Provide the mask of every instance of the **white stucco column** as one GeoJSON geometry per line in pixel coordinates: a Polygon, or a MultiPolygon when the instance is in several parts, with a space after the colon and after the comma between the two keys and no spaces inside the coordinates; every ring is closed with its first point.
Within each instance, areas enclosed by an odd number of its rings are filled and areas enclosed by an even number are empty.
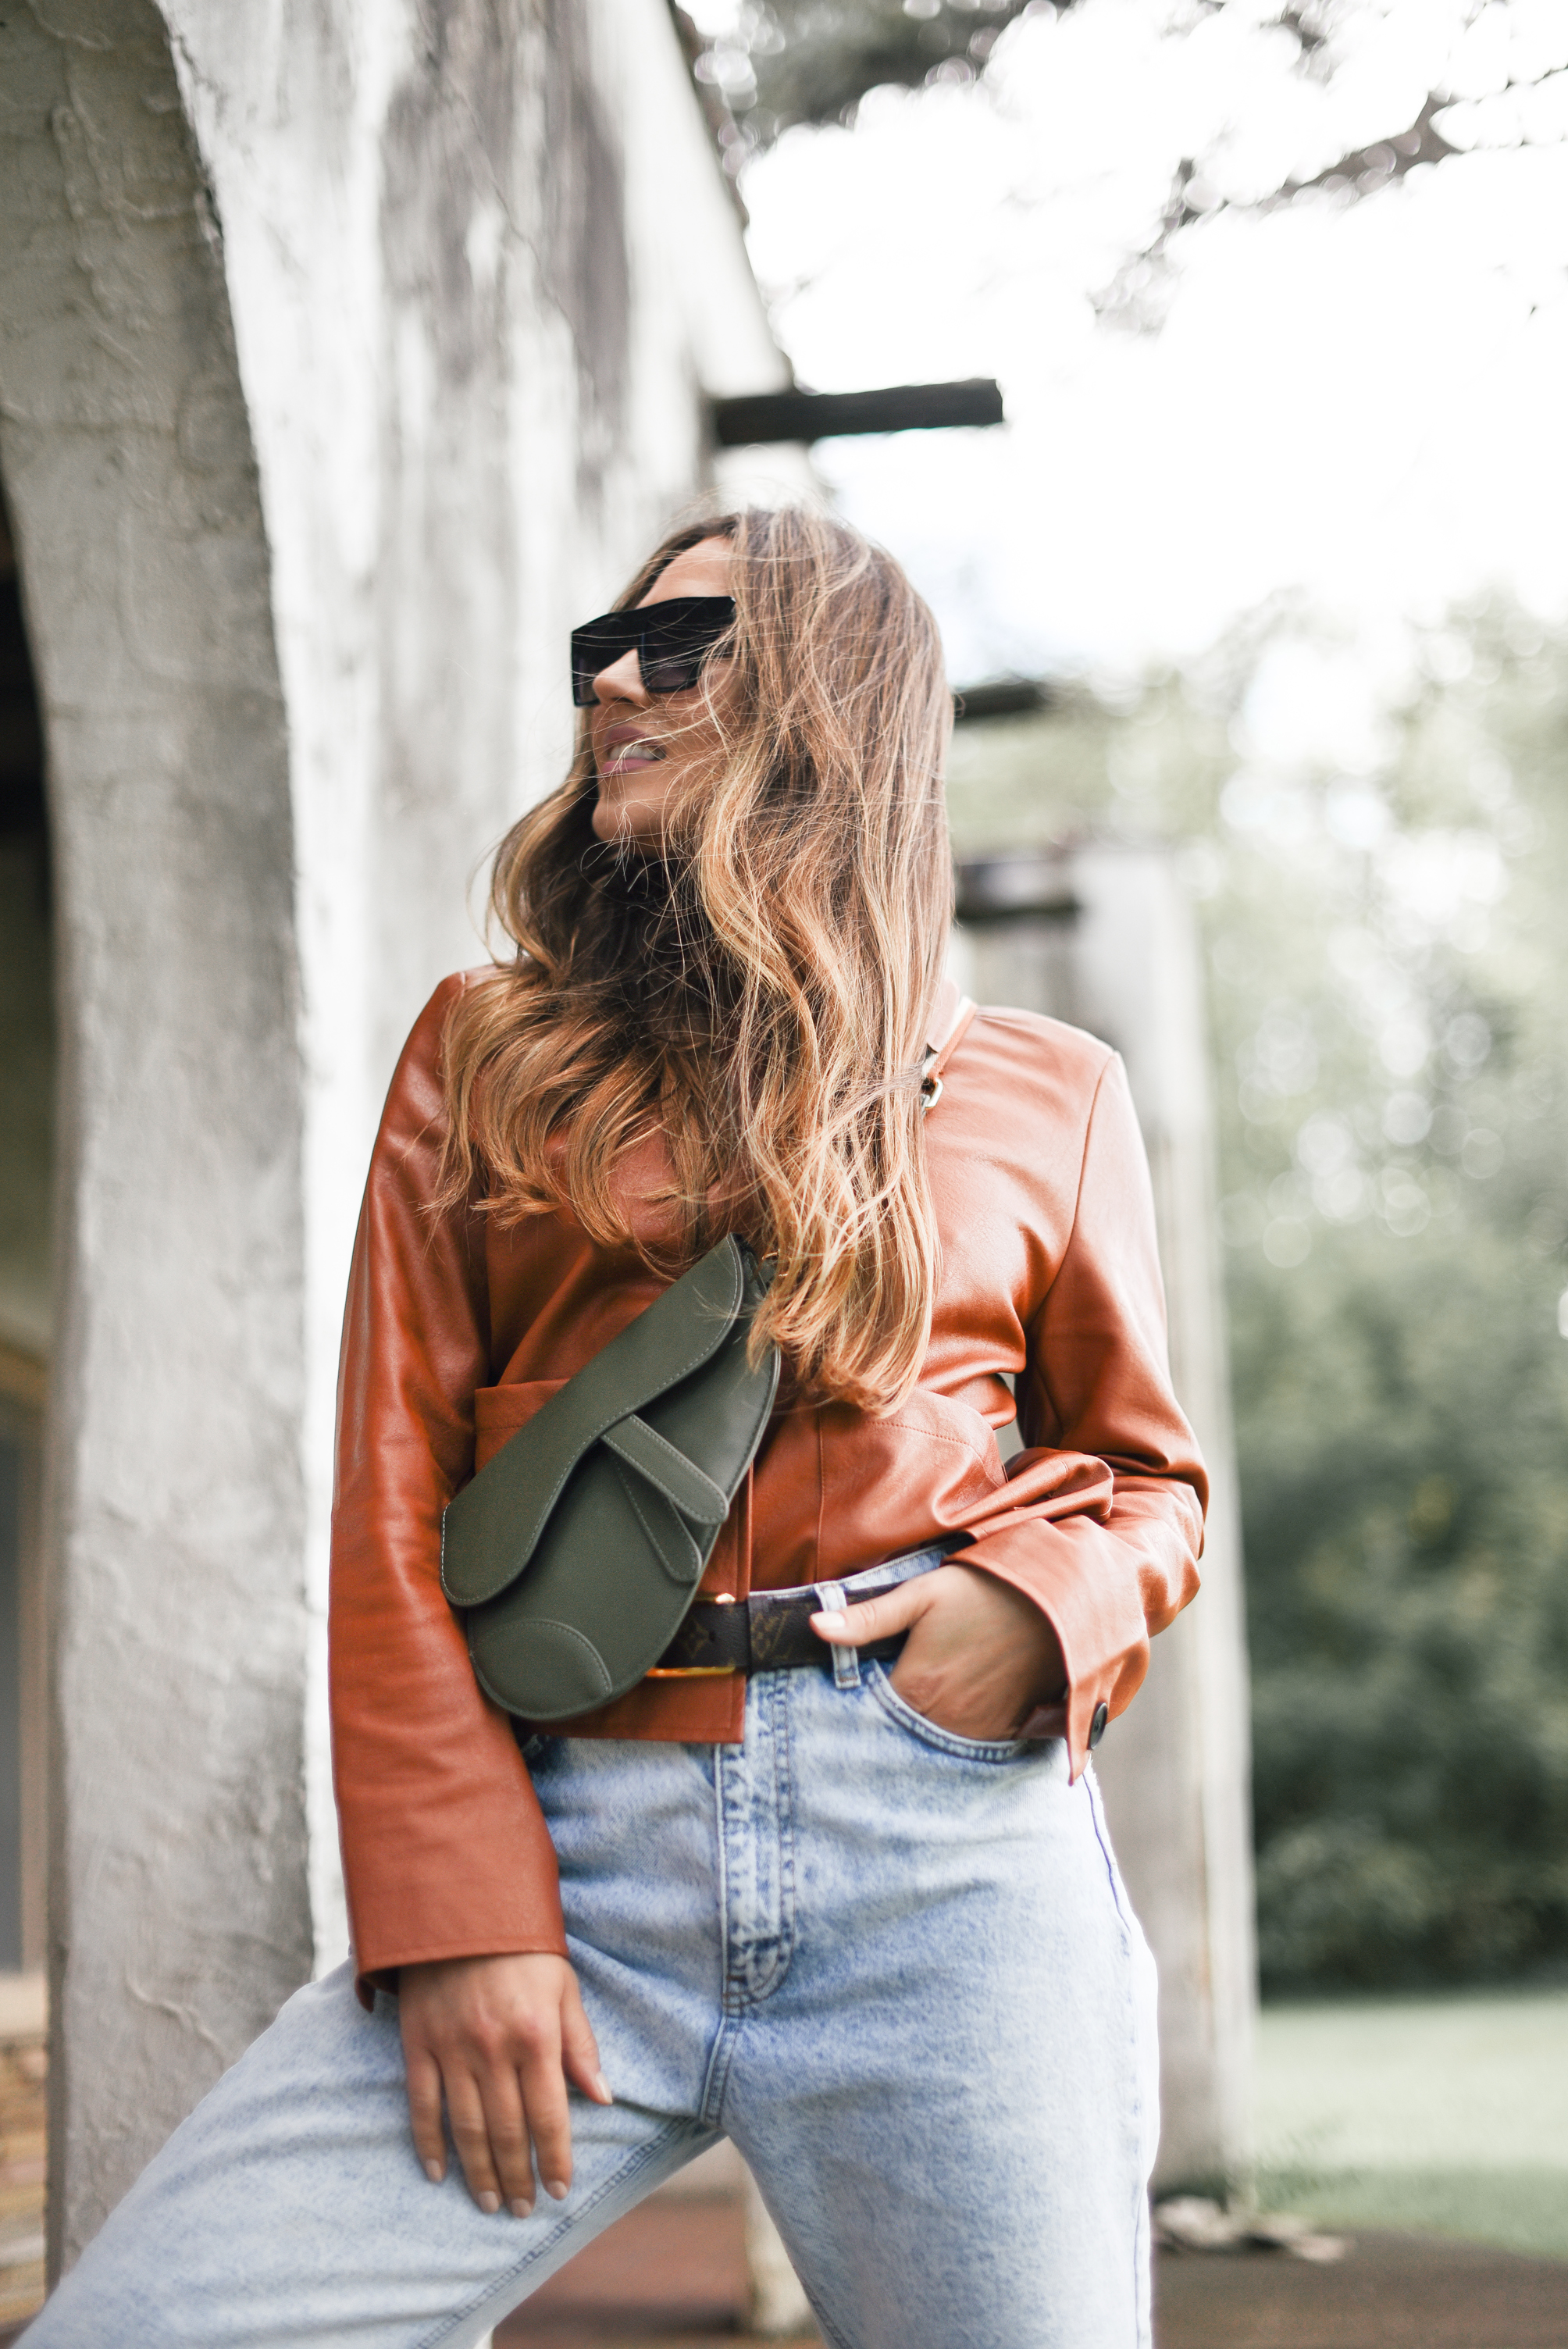
{"type": "Polygon", "coordinates": [[[1161,2186],[1224,2189],[1245,2178],[1250,2158],[1251,2064],[1256,1996],[1250,1823],[1248,1693],[1238,1504],[1213,1182],[1213,1144],[1201,967],[1192,916],[1169,855],[1158,850],[1095,847],[1056,857],[1025,855],[966,868],[961,899],[980,917],[960,928],[958,957],[966,988],[981,999],[1047,1012],[1103,1037],[1122,1053],[1150,1156],[1169,1308],[1173,1382],[1201,1441],[1213,1482],[1200,1598],[1153,1645],[1150,1672],[1133,1705],[1109,1731],[1095,1757],[1119,1860],[1160,1967],[1163,2127],[1157,2178],[1161,2186]]]}
{"type": "Polygon", "coordinates": [[[0,23],[0,440],[46,733],[59,955],[61,1306],[53,1379],[46,1551],[53,1624],[51,2217],[56,2261],[71,2259],[169,2131],[310,1970],[304,1807],[301,1106],[288,770],[263,522],[217,240],[159,16],[139,0],[100,0],[91,13],[12,9],[0,23]]]}

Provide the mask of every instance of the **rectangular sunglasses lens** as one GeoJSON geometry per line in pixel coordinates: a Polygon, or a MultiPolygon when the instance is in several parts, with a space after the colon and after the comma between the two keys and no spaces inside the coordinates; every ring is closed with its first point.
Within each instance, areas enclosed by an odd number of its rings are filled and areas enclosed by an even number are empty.
{"type": "Polygon", "coordinates": [[[674,598],[633,611],[607,614],[574,630],[572,638],[573,698],[578,708],[593,706],[594,678],[635,647],[644,684],[649,691],[666,692],[685,689],[697,683],[706,657],[734,619],[734,600],[727,597],[674,598]]]}
{"type": "Polygon", "coordinates": [[[640,668],[644,685],[651,692],[664,693],[686,689],[696,684],[701,674],[705,655],[702,649],[695,653],[678,653],[655,649],[645,644],[640,654],[640,668]]]}
{"type": "Polygon", "coordinates": [[[729,597],[672,598],[640,612],[645,627],[638,655],[643,682],[649,691],[666,692],[686,689],[697,684],[707,655],[733,622],[735,607],[729,597]]]}
{"type": "Polygon", "coordinates": [[[612,666],[640,640],[641,631],[635,615],[612,613],[590,622],[573,631],[571,641],[573,698],[578,708],[591,707],[594,701],[593,680],[604,668],[612,666]]]}

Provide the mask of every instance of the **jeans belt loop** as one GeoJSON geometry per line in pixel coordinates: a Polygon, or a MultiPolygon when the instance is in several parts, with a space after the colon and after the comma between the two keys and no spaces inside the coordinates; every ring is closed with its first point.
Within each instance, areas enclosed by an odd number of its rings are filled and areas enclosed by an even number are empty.
{"type": "MultiPolygon", "coordinates": [[[[831,1646],[835,1685],[841,1689],[858,1689],[860,1681],[860,1662],[858,1648],[835,1644],[831,1646]]],[[[828,1582],[815,1586],[821,1611],[843,1611],[849,1604],[842,1583],[828,1582]]]]}

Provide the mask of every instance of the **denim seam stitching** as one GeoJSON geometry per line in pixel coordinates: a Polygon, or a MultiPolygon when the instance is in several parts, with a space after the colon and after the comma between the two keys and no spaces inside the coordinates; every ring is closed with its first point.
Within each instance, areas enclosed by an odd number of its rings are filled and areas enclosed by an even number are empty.
{"type": "Polygon", "coordinates": [[[810,2301],[812,2315],[821,2333],[828,2349],[853,2349],[853,2344],[829,2324],[815,2302],[810,2301]]]}
{"type": "MultiPolygon", "coordinates": [[[[1096,1843],[1104,1863],[1114,1909],[1121,1930],[1124,1961],[1131,1962],[1133,1925],[1124,1906],[1108,1830],[1102,1816],[1098,1782],[1091,1769],[1086,1771],[1083,1780],[1096,1843]]],[[[1150,2221],[1148,2180],[1140,2193],[1141,2214],[1135,2215],[1132,2244],[1134,2307],[1140,2311],[1137,2349],[1149,2349],[1153,2335],[1142,2318],[1143,2261],[1150,2221]]],[[[1124,1992],[1132,2091],[1129,2100],[1129,2122],[1135,2137],[1140,2133],[1146,2103],[1140,2084],[1136,1994],[1129,1973],[1124,1992]]]]}
{"type": "Polygon", "coordinates": [[[779,1919],[778,1956],[766,1980],[756,1992],[754,2003],[773,1995],[789,1975],[795,1950],[795,1857],[790,1730],[791,1675],[780,1673],[771,1699],[776,1821],[779,1875],[779,1919]]]}
{"type": "Polygon", "coordinates": [[[1106,1826],[1102,1818],[1098,1782],[1091,1770],[1086,1770],[1084,1779],[1096,1841],[1105,1866],[1113,1904],[1126,1940],[1130,1948],[1133,1920],[1125,1906],[1106,1826]]]}
{"type": "Polygon", "coordinates": [[[749,1966],[738,1990],[734,2016],[738,2023],[778,1991],[788,1974],[794,1952],[794,1909],[793,1822],[788,1746],[789,1698],[794,1676],[782,1671],[765,1676],[766,1686],[758,1688],[755,1700],[759,1713],[765,1703],[769,1714],[769,1727],[773,1754],[773,1813],[779,1875],[778,1896],[778,1930],[773,1961],[759,1978],[749,1966]]]}
{"type": "Polygon", "coordinates": [[[707,2127],[723,2129],[721,2117],[742,2016],[727,2012],[722,2013],[710,2053],[702,2094],[698,2105],[698,2116],[707,2127]]]}
{"type": "MultiPolygon", "coordinates": [[[[726,1808],[725,1748],[722,1744],[714,1748],[713,1778],[716,1848],[716,1902],[720,1938],[721,1979],[717,2023],[709,2054],[697,2113],[709,2126],[718,2126],[717,2116],[722,2107],[740,2010],[733,2002],[730,1969],[729,1871],[726,1808]]],[[[754,1702],[755,1682],[748,1692],[748,1702],[754,1702]]]]}

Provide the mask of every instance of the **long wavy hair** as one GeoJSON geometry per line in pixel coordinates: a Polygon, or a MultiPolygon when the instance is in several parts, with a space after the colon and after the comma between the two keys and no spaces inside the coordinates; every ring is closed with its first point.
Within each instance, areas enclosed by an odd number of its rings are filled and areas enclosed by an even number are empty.
{"type": "Polygon", "coordinates": [[[634,577],[614,608],[635,605],[677,553],[713,536],[731,541],[736,621],[717,650],[733,663],[722,695],[705,682],[701,708],[718,729],[722,752],[669,810],[656,858],[598,843],[590,828],[597,781],[586,711],[566,781],[507,833],[496,858],[490,901],[516,953],[463,992],[446,1031],[449,1124],[442,1198],[475,1197],[504,1224],[563,1207],[599,1245],[632,1247],[652,1271],[673,1278],[727,1230],[742,1232],[775,1268],[752,1342],[779,1342],[793,1394],[890,1413],[913,1389],[928,1340],[938,1257],[921,1137],[921,1067],[953,905],[942,774],[952,713],[937,626],[897,564],[847,525],[806,508],[731,512],[673,532],[634,577]],[[632,1231],[615,1169],[657,1133],[670,1164],[653,1237],[632,1231]]]}

